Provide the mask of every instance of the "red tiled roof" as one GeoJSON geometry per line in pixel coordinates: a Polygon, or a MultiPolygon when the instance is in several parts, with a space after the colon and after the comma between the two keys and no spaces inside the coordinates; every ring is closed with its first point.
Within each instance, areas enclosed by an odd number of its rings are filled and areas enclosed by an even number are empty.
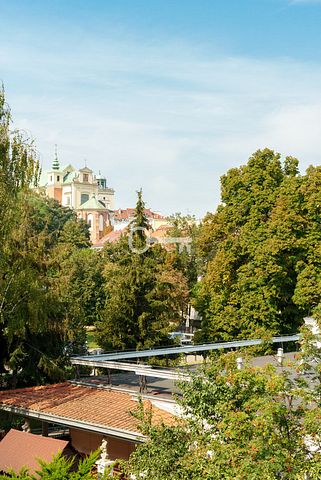
{"type": "Polygon", "coordinates": [[[33,474],[35,471],[40,469],[38,459],[50,462],[59,452],[63,452],[68,445],[68,441],[64,441],[33,434],[11,429],[0,443],[0,471],[7,472],[11,470],[18,474],[23,467],[28,468],[29,472],[33,474]]]}
{"type": "MultiPolygon", "coordinates": [[[[2,405],[17,407],[45,413],[68,419],[95,424],[100,426],[123,430],[130,432],[139,433],[138,421],[129,413],[137,409],[137,403],[131,394],[107,389],[77,385],[66,382],[67,383],[5,391],[0,392],[0,410],[2,405]]],[[[175,423],[175,417],[171,414],[151,405],[149,401],[144,405],[152,409],[153,419],[153,423],[156,424],[163,422],[167,424],[171,424],[175,423]]]]}
{"type": "Polygon", "coordinates": [[[93,246],[97,248],[98,247],[103,247],[105,243],[113,243],[118,241],[119,240],[120,240],[121,235],[125,233],[126,229],[122,229],[124,230],[118,230],[116,231],[114,230],[110,232],[104,236],[99,240],[97,242],[93,243],[93,246]]]}
{"type": "MultiPolygon", "coordinates": [[[[129,208],[125,209],[119,209],[114,211],[114,218],[117,220],[126,220],[130,219],[134,216],[135,210],[134,208],[129,208]]],[[[166,219],[163,216],[150,210],[151,209],[145,209],[144,211],[146,216],[150,218],[159,219],[166,219]]]]}
{"type": "Polygon", "coordinates": [[[168,233],[172,227],[168,225],[163,225],[161,226],[153,232],[151,232],[150,236],[157,238],[163,238],[168,236],[168,233]]]}

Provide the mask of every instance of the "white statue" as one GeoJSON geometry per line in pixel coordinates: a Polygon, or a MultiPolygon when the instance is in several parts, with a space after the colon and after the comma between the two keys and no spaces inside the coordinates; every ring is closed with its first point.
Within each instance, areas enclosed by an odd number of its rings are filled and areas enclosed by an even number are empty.
{"type": "Polygon", "coordinates": [[[100,458],[101,462],[105,462],[108,458],[109,460],[107,449],[107,441],[104,437],[100,448],[101,450],[101,456],[100,458]]]}
{"type": "Polygon", "coordinates": [[[109,456],[107,450],[107,442],[106,438],[103,438],[100,448],[101,452],[101,455],[97,462],[96,461],[98,476],[98,480],[100,480],[106,477],[106,475],[109,476],[113,476],[113,466],[115,462],[109,458],[109,456]]]}

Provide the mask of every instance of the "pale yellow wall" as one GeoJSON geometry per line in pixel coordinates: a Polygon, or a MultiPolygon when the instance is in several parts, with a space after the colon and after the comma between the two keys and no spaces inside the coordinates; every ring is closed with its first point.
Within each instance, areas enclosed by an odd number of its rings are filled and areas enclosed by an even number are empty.
{"type": "Polygon", "coordinates": [[[67,185],[62,187],[62,205],[64,206],[68,206],[72,207],[72,187],[71,185],[67,185]],[[67,198],[69,197],[70,199],[70,203],[68,204],[67,198]]]}
{"type": "Polygon", "coordinates": [[[151,219],[150,221],[152,228],[154,231],[161,227],[162,226],[169,226],[169,223],[167,219],[165,218],[163,219],[151,219]]]}
{"type": "Polygon", "coordinates": [[[74,183],[73,185],[75,193],[74,198],[75,204],[72,206],[76,209],[80,207],[81,203],[81,194],[88,194],[90,199],[94,193],[97,197],[98,191],[98,185],[92,184],[88,184],[74,183]]]}
{"type": "Polygon", "coordinates": [[[89,181],[85,183],[82,183],[83,176],[83,172],[78,172],[78,176],[73,180],[71,184],[64,185],[62,182],[63,180],[64,172],[51,171],[53,172],[48,172],[48,184],[46,190],[46,194],[50,197],[55,198],[60,201],[63,205],[67,205],[77,210],[81,204],[81,194],[89,194],[89,199],[95,194],[96,198],[104,201],[102,197],[105,197],[105,202],[109,204],[109,209],[114,209],[114,194],[112,193],[112,189],[107,189],[103,191],[99,189],[95,177],[90,173],[88,173],[89,177],[89,181]],[[63,190],[59,193],[54,191],[54,188],[59,188],[63,190]],[[67,197],[71,198],[70,204],[67,203],[67,197]],[[59,182],[57,182],[57,175],[59,175],[59,182]],[[52,176],[52,181],[49,180],[52,176]]]}
{"type": "Polygon", "coordinates": [[[109,205],[110,206],[106,207],[112,210],[114,209],[114,194],[109,193],[101,190],[98,190],[98,199],[105,203],[107,206],[107,202],[109,205]],[[105,196],[105,201],[104,199],[105,196]]]}
{"type": "Polygon", "coordinates": [[[62,198],[62,188],[58,186],[59,187],[57,187],[53,185],[49,185],[51,186],[47,186],[46,193],[46,195],[50,198],[52,198],[60,202],[61,204],[62,198]]]}

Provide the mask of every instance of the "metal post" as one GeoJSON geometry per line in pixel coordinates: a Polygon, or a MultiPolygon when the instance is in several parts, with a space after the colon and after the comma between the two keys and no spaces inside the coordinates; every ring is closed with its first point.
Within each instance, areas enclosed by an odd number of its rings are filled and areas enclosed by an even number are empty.
{"type": "Polygon", "coordinates": [[[242,369],[244,365],[243,358],[241,357],[237,357],[236,361],[237,365],[237,369],[239,370],[243,370],[242,369]]]}
{"type": "Polygon", "coordinates": [[[47,437],[48,437],[49,430],[49,426],[48,423],[43,421],[42,424],[42,436],[47,437]]]}
{"type": "Polygon", "coordinates": [[[276,358],[277,356],[277,360],[281,367],[283,365],[284,357],[284,353],[283,348],[278,348],[276,358]]]}

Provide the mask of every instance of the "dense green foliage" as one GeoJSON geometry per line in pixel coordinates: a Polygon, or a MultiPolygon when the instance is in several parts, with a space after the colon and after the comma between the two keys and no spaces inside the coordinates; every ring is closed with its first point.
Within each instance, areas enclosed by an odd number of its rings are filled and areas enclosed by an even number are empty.
{"type": "MultiPolygon", "coordinates": [[[[86,306],[76,294],[80,292],[75,287],[80,276],[80,267],[75,261],[80,254],[78,248],[68,243],[62,243],[59,232],[56,227],[52,229],[50,217],[41,217],[40,204],[43,211],[51,201],[39,197],[35,199],[35,194],[26,191],[17,198],[11,230],[3,242],[5,249],[0,268],[2,278],[1,301],[1,325],[2,329],[0,354],[3,386],[41,383],[51,380],[56,381],[65,377],[66,355],[70,352],[83,350],[85,341],[84,323],[87,313],[86,306]],[[43,219],[44,227],[40,226],[43,219]]],[[[61,236],[72,221],[76,225],[76,219],[71,220],[69,211],[65,219],[65,224],[61,226],[61,236]]],[[[86,285],[82,282],[82,290],[86,290],[86,285]]],[[[55,208],[60,211],[58,203],[55,208]]],[[[86,251],[93,253],[88,247],[86,251]]],[[[54,214],[53,219],[58,220],[54,214]]],[[[49,205],[51,211],[53,205],[49,205]]]]}
{"type": "Polygon", "coordinates": [[[118,243],[106,245],[103,254],[105,263],[104,272],[104,287],[106,295],[106,303],[99,322],[97,322],[98,342],[104,349],[140,349],[169,343],[168,333],[176,327],[186,306],[187,296],[187,282],[183,273],[174,267],[172,257],[160,244],[146,250],[146,231],[148,224],[144,211],[144,202],[139,191],[135,215],[132,226],[134,229],[129,239],[125,234],[118,243]]]}
{"type": "Polygon", "coordinates": [[[182,244],[176,244],[174,250],[172,247],[171,252],[173,256],[173,263],[176,269],[182,272],[187,279],[190,293],[195,286],[197,279],[197,266],[198,261],[195,246],[198,230],[195,217],[190,215],[182,215],[181,213],[177,213],[170,216],[168,219],[171,226],[167,233],[168,237],[188,239],[192,243],[182,244]]]}
{"type": "Polygon", "coordinates": [[[143,432],[149,435],[149,440],[134,451],[126,468],[139,479],[142,473],[150,480],[231,480],[305,480],[319,480],[321,473],[320,433],[321,406],[320,385],[321,360],[320,351],[316,348],[309,331],[304,338],[303,345],[304,355],[292,364],[282,367],[269,364],[264,367],[254,367],[248,362],[241,371],[236,366],[236,353],[225,354],[214,359],[208,365],[192,376],[192,382],[181,382],[182,398],[179,402],[185,415],[183,420],[176,426],[153,427],[147,417],[142,425],[143,432]],[[312,455],[311,446],[315,449],[312,455]]]}
{"type": "Polygon", "coordinates": [[[202,330],[197,339],[212,340],[259,336],[267,334],[288,333],[296,332],[306,314],[318,315],[320,310],[321,292],[320,286],[321,270],[320,256],[321,234],[321,167],[310,167],[304,176],[298,174],[298,161],[290,156],[281,164],[280,155],[266,149],[253,154],[245,166],[229,170],[221,179],[222,203],[214,214],[208,214],[200,229],[198,240],[198,250],[204,277],[195,290],[196,305],[203,318],[202,330]]]}

